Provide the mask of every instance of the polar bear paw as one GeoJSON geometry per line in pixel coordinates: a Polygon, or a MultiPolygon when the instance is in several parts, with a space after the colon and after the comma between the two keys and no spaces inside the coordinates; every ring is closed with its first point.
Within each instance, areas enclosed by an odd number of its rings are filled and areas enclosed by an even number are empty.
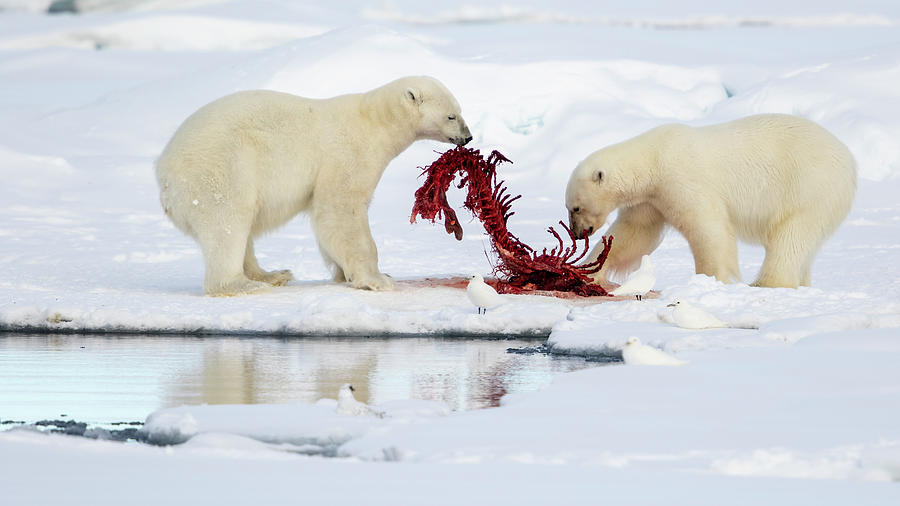
{"type": "Polygon", "coordinates": [[[389,276],[378,272],[375,276],[363,277],[358,279],[354,279],[349,283],[355,288],[377,291],[389,291],[395,289],[395,281],[389,276]]]}
{"type": "Polygon", "coordinates": [[[271,285],[265,282],[244,278],[216,286],[206,288],[206,294],[210,296],[219,297],[224,297],[242,295],[258,292],[272,287],[271,285]]]}
{"type": "Polygon", "coordinates": [[[248,275],[248,277],[253,280],[260,281],[275,286],[282,286],[293,280],[293,276],[291,270],[280,270],[271,272],[261,271],[248,275]]]}

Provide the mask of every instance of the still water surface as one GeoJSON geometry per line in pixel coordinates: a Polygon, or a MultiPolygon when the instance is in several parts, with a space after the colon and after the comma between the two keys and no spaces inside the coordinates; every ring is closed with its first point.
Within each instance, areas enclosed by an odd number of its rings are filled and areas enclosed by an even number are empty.
{"type": "Polygon", "coordinates": [[[509,354],[506,349],[540,345],[542,339],[486,340],[451,338],[300,338],[238,337],[18,335],[0,334],[0,420],[34,421],[61,418],[96,424],[144,420],[153,410],[185,404],[236,404],[313,402],[321,398],[335,398],[342,383],[353,383],[358,399],[373,404],[395,399],[415,398],[445,401],[456,411],[496,406],[504,394],[534,391],[550,383],[554,375],[597,365],[577,358],[556,358],[543,354],[509,354]]]}

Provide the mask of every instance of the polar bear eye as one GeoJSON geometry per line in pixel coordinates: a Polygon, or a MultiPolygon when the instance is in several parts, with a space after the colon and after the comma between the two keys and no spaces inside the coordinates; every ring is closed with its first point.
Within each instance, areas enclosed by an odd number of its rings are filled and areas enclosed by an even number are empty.
{"type": "Polygon", "coordinates": [[[446,118],[450,121],[453,121],[457,119],[458,118],[454,115],[451,115],[446,118]]]}
{"type": "Polygon", "coordinates": [[[601,182],[603,178],[603,171],[598,171],[597,174],[597,182],[601,182]]]}

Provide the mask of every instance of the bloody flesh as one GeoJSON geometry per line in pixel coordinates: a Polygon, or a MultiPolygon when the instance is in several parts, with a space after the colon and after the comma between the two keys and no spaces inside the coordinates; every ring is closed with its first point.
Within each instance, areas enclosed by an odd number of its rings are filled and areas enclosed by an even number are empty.
{"type": "Polygon", "coordinates": [[[416,192],[411,218],[414,223],[418,215],[433,222],[442,215],[446,232],[461,240],[463,231],[456,214],[447,201],[446,193],[456,177],[461,176],[457,188],[467,187],[467,195],[464,204],[482,223],[491,240],[493,250],[499,259],[493,271],[498,278],[497,291],[512,293],[538,290],[572,292],[582,296],[608,295],[603,287],[593,282],[590,276],[602,268],[612,245],[612,236],[602,238],[604,249],[595,261],[576,265],[590,250],[587,234],[580,240],[562,221],[558,222],[566,232],[571,246],[567,246],[560,234],[550,226],[547,231],[555,237],[558,245],[549,251],[545,248],[539,253],[508,231],[507,222],[512,215],[511,204],[522,196],[510,196],[502,180],[497,181],[496,166],[503,162],[512,163],[496,149],[485,159],[478,150],[460,146],[442,154],[439,159],[423,170],[427,180],[416,192]],[[578,240],[584,241],[584,249],[578,247],[578,240]]]}

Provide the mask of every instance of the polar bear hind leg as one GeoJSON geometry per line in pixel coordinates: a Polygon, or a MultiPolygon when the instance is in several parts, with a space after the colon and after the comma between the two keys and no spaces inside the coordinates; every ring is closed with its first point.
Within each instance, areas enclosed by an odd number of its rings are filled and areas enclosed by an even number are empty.
{"type": "Polygon", "coordinates": [[[758,277],[752,286],[769,287],[784,287],[795,288],[799,286],[809,286],[811,279],[811,266],[821,240],[810,239],[810,233],[815,234],[816,230],[811,230],[810,223],[815,223],[801,214],[797,214],[784,220],[770,235],[768,242],[764,244],[766,252],[764,261],[758,277]]]}
{"type": "Polygon", "coordinates": [[[259,267],[254,250],[253,239],[249,238],[247,242],[243,266],[244,273],[248,279],[264,282],[274,286],[281,286],[294,279],[290,270],[265,271],[259,267]]]}
{"type": "Polygon", "coordinates": [[[201,247],[205,262],[205,272],[204,291],[210,296],[230,296],[250,293],[271,287],[268,283],[248,278],[244,272],[244,262],[249,234],[249,224],[242,226],[236,223],[226,226],[220,225],[201,229],[196,238],[201,247]]]}

